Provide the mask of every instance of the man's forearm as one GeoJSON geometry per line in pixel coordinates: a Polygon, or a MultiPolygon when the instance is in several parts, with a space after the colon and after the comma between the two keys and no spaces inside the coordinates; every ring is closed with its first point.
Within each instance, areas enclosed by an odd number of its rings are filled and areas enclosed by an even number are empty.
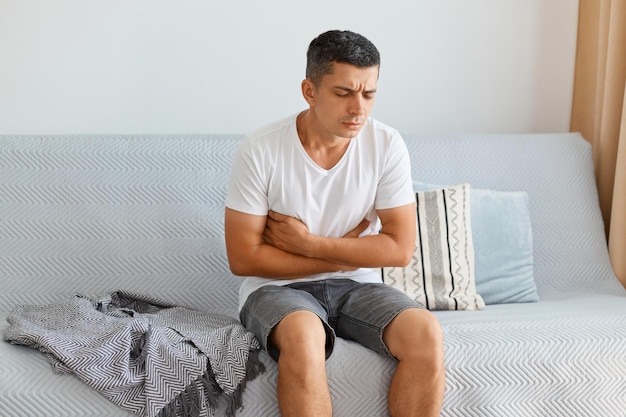
{"type": "Polygon", "coordinates": [[[314,258],[287,252],[273,246],[264,243],[260,243],[245,258],[241,257],[236,259],[230,260],[230,266],[231,270],[235,275],[244,276],[252,276],[277,279],[295,279],[323,273],[349,269],[356,269],[318,258],[314,258]]]}
{"type": "Polygon", "coordinates": [[[284,278],[289,279],[299,278],[326,272],[332,272],[349,268],[319,259],[310,258],[285,251],[268,243],[262,236],[266,223],[266,217],[252,215],[226,208],[225,213],[225,241],[230,269],[235,275],[244,276],[254,276],[278,279],[284,278]]]}
{"type": "Polygon", "coordinates": [[[302,254],[307,257],[321,259],[334,263],[357,267],[374,268],[388,266],[406,266],[411,259],[412,247],[408,251],[406,246],[389,235],[382,233],[377,235],[373,235],[356,238],[330,238],[319,236],[313,236],[307,250],[302,254]]]}
{"type": "Polygon", "coordinates": [[[264,235],[265,241],[277,248],[290,253],[342,265],[348,265],[355,268],[360,267],[406,266],[410,261],[415,243],[415,204],[409,204],[400,207],[378,211],[382,226],[380,234],[359,237],[364,230],[363,223],[344,236],[338,238],[321,236],[312,234],[304,224],[297,219],[270,211],[264,235]]]}

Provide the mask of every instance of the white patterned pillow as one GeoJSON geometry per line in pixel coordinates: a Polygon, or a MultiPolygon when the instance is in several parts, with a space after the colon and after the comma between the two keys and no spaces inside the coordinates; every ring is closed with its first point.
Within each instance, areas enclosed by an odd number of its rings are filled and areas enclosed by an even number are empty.
{"type": "Polygon", "coordinates": [[[440,189],[416,193],[417,213],[417,230],[415,250],[410,264],[406,267],[383,267],[383,278],[384,282],[404,292],[430,310],[480,310],[486,306],[482,298],[476,291],[474,263],[474,248],[472,240],[470,212],[470,188],[468,183],[440,189]]]}

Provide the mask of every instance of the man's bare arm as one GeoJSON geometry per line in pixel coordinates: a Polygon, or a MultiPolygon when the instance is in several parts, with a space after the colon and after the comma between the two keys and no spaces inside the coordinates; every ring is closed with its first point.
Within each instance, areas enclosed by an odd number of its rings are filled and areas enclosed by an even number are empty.
{"type": "MultiPolygon", "coordinates": [[[[235,275],[244,276],[254,276],[278,279],[282,278],[291,279],[303,277],[326,272],[355,269],[356,268],[317,258],[313,258],[287,252],[265,242],[263,238],[263,233],[266,227],[267,216],[256,216],[226,208],[225,213],[225,236],[228,259],[231,270],[235,275]]],[[[363,222],[346,236],[349,237],[356,237],[368,227],[367,222],[363,222]]]]}
{"type": "Polygon", "coordinates": [[[310,258],[318,258],[331,262],[358,267],[406,266],[410,261],[414,249],[416,228],[415,203],[399,207],[377,211],[382,225],[381,232],[377,235],[366,236],[359,238],[354,237],[332,238],[324,237],[311,234],[304,224],[297,219],[270,211],[264,236],[267,242],[285,251],[310,258]]]}

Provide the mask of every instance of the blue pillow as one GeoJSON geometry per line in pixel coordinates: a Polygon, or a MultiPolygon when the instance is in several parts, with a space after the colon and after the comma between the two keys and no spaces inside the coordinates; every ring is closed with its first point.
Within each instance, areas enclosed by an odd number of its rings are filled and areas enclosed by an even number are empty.
{"type": "MultiPolygon", "coordinates": [[[[470,192],[470,214],[475,255],[476,290],[483,298],[486,304],[493,304],[535,302],[539,299],[533,273],[533,246],[528,194],[524,191],[500,191],[472,188],[470,192]]],[[[441,188],[441,186],[414,182],[414,191],[425,191],[441,188]]]]}

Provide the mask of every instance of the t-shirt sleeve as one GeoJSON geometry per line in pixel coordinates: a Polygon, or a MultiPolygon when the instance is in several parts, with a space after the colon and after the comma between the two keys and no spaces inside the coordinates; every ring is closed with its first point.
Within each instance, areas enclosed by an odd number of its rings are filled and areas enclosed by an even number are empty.
{"type": "Polygon", "coordinates": [[[225,204],[227,208],[246,213],[256,215],[266,215],[268,212],[268,207],[266,171],[259,151],[254,147],[250,139],[245,139],[239,146],[233,157],[230,179],[225,204]]]}
{"type": "Polygon", "coordinates": [[[395,134],[392,138],[386,157],[382,175],[379,184],[375,204],[375,209],[387,209],[401,206],[415,202],[415,196],[413,191],[411,173],[411,163],[407,147],[403,139],[399,134],[395,134]]]}

